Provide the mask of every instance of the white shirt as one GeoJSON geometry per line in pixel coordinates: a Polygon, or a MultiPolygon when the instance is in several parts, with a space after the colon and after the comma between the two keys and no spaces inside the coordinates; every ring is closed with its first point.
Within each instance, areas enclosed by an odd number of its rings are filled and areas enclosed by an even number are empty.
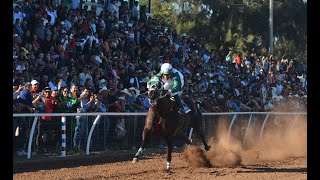
{"type": "Polygon", "coordinates": [[[119,77],[114,69],[113,68],[111,74],[112,72],[112,74],[116,79],[120,79],[120,77],[119,77]]]}
{"type": "Polygon", "coordinates": [[[139,19],[140,15],[139,11],[137,7],[138,6],[133,6],[132,11],[132,17],[134,17],[138,19],[139,19]]]}
{"type": "Polygon", "coordinates": [[[91,23],[90,25],[92,28],[93,29],[93,33],[96,33],[96,24],[95,23],[91,23]]]}
{"type": "Polygon", "coordinates": [[[247,86],[248,84],[248,82],[242,80],[241,83],[243,86],[247,86]]]}
{"type": "Polygon", "coordinates": [[[77,9],[80,5],[80,0],[71,0],[70,9],[77,9]]]}
{"type": "MultiPolygon", "coordinates": [[[[68,41],[68,37],[64,37],[66,38],[63,38],[62,37],[61,42],[63,46],[64,51],[65,51],[67,46],[69,42],[68,41]]],[[[68,36],[67,34],[66,36],[68,36]]]]}
{"type": "Polygon", "coordinates": [[[87,74],[83,72],[79,74],[80,78],[80,82],[79,82],[83,87],[87,78],[88,79],[92,80],[92,76],[89,74],[87,74]]]}
{"type": "Polygon", "coordinates": [[[115,6],[115,4],[110,3],[107,10],[111,13],[118,13],[119,9],[115,6]]]}
{"type": "Polygon", "coordinates": [[[16,19],[18,19],[19,18],[22,23],[24,17],[26,17],[25,13],[22,13],[20,10],[18,13],[14,12],[13,17],[13,24],[15,24],[16,19]]]}
{"type": "Polygon", "coordinates": [[[53,86],[58,87],[58,84],[57,83],[53,83],[51,80],[48,84],[50,88],[55,87],[53,86]]]}
{"type": "Polygon", "coordinates": [[[283,85],[279,84],[276,84],[276,92],[279,96],[280,95],[283,89],[283,85]]]}
{"type": "Polygon", "coordinates": [[[118,9],[121,7],[121,1],[117,0],[116,0],[115,5],[118,9]]]}
{"type": "Polygon", "coordinates": [[[300,84],[301,82],[303,89],[306,85],[306,78],[302,75],[303,76],[298,76],[298,77],[300,81],[300,84]]]}
{"type": "Polygon", "coordinates": [[[47,14],[51,17],[50,24],[53,25],[55,24],[55,21],[57,17],[57,11],[55,10],[52,11],[46,10],[47,14]]]}
{"type": "Polygon", "coordinates": [[[130,32],[128,36],[128,41],[134,41],[134,35],[135,37],[134,32],[130,32]]]}
{"type": "Polygon", "coordinates": [[[46,25],[49,21],[47,19],[43,18],[41,19],[43,22],[42,21],[44,28],[46,25]]]}
{"type": "Polygon", "coordinates": [[[206,63],[208,63],[210,56],[209,56],[206,54],[204,54],[203,57],[203,61],[206,63]]]}
{"type": "Polygon", "coordinates": [[[163,86],[164,90],[168,90],[172,88],[174,84],[173,80],[171,78],[167,80],[164,79],[162,80],[164,84],[163,86]]]}
{"type": "Polygon", "coordinates": [[[177,53],[178,51],[178,50],[180,47],[181,46],[177,43],[174,44],[174,46],[177,53]]]}
{"type": "Polygon", "coordinates": [[[78,42],[76,43],[78,47],[79,45],[83,51],[83,48],[87,40],[83,38],[79,40],[83,42],[78,42]]]}
{"type": "Polygon", "coordinates": [[[105,28],[106,25],[104,20],[100,20],[99,25],[104,28],[105,28]]]}
{"type": "Polygon", "coordinates": [[[63,21],[65,22],[65,30],[68,31],[69,31],[72,26],[72,22],[68,20],[63,21]]]}

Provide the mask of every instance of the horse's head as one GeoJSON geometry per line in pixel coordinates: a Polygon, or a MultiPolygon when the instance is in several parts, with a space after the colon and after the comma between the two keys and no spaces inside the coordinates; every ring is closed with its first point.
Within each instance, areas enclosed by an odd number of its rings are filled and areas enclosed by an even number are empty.
{"type": "Polygon", "coordinates": [[[147,86],[148,90],[148,98],[151,105],[155,105],[159,102],[158,101],[161,97],[163,88],[163,84],[161,82],[160,78],[156,77],[154,77],[148,82],[147,86]]]}
{"type": "Polygon", "coordinates": [[[160,92],[156,89],[150,89],[148,93],[148,98],[151,105],[156,105],[160,96],[160,92]]]}

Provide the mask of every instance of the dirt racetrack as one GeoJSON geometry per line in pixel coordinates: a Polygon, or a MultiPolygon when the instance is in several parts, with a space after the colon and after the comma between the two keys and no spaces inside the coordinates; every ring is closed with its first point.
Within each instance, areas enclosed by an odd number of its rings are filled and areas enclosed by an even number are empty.
{"type": "Polygon", "coordinates": [[[192,179],[234,179],[307,179],[307,159],[302,157],[296,158],[289,158],[281,160],[262,160],[257,159],[250,162],[246,162],[241,165],[234,167],[196,167],[192,166],[187,162],[183,153],[173,152],[172,169],[170,173],[165,172],[165,165],[166,161],[164,152],[156,153],[148,153],[147,151],[145,158],[141,159],[138,163],[131,163],[133,155],[121,155],[116,158],[111,158],[107,155],[92,156],[74,159],[58,160],[50,160],[20,164],[16,164],[15,172],[13,176],[13,180],[20,180],[31,179],[35,180],[50,179],[54,180],[57,179],[89,180],[108,179],[173,179],[177,180],[192,179]]]}
{"type": "Polygon", "coordinates": [[[305,121],[294,126],[276,123],[278,127],[271,126],[266,129],[263,140],[258,140],[249,135],[246,141],[247,146],[233,136],[227,136],[225,128],[221,127],[225,131],[217,132],[214,138],[209,138],[209,144],[213,145],[211,150],[206,152],[199,146],[184,147],[180,149],[174,149],[171,165],[171,172],[165,172],[166,162],[166,153],[165,149],[146,149],[142,158],[136,163],[132,163],[132,159],[137,150],[127,150],[119,152],[107,151],[103,153],[72,157],[58,158],[48,158],[44,160],[34,160],[14,161],[13,180],[23,180],[27,179],[38,180],[46,179],[77,180],[124,179],[172,179],[176,180],[195,179],[203,180],[208,179],[223,179],[227,180],[242,179],[248,180],[255,179],[281,179],[295,180],[307,179],[307,130],[305,121]]]}

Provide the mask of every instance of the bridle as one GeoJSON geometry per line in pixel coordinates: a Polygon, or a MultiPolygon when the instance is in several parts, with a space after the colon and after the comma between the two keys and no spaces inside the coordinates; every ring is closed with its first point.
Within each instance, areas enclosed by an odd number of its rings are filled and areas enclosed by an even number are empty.
{"type": "Polygon", "coordinates": [[[159,99],[161,99],[167,95],[165,93],[163,96],[163,84],[159,81],[158,80],[157,84],[154,84],[150,85],[149,89],[148,87],[148,91],[149,103],[152,105],[156,105],[159,99]],[[154,99],[153,98],[153,102],[151,102],[150,95],[149,97],[151,91],[157,91],[159,94],[159,96],[154,99]]]}
{"type": "Polygon", "coordinates": [[[151,85],[153,86],[149,87],[148,92],[148,96],[149,102],[152,106],[156,105],[158,101],[160,98],[160,92],[157,88],[156,85],[151,85]],[[153,91],[157,91],[159,94],[159,96],[153,99],[152,100],[153,96],[151,99],[150,93],[153,91]]]}

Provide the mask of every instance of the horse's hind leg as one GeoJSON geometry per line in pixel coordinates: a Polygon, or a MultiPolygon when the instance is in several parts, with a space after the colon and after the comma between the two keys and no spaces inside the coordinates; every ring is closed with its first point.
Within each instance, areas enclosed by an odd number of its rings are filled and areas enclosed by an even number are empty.
{"type": "Polygon", "coordinates": [[[151,131],[148,129],[144,128],[142,136],[142,141],[140,147],[134,157],[132,163],[134,163],[138,162],[139,158],[142,156],[143,150],[144,150],[147,143],[148,142],[149,142],[151,131]]]}
{"type": "Polygon", "coordinates": [[[186,144],[189,145],[193,142],[192,141],[191,139],[188,139],[190,138],[185,135],[183,135],[183,137],[185,141],[186,144]]]}
{"type": "Polygon", "coordinates": [[[211,147],[212,146],[208,145],[205,139],[204,131],[202,127],[203,117],[201,111],[199,110],[193,117],[195,121],[194,126],[194,128],[196,132],[200,137],[204,145],[206,151],[209,151],[211,147]]]}
{"type": "Polygon", "coordinates": [[[200,137],[204,145],[206,151],[209,151],[211,148],[211,146],[207,144],[206,139],[205,141],[205,136],[203,130],[204,129],[198,128],[195,129],[197,133],[200,137]]]}

